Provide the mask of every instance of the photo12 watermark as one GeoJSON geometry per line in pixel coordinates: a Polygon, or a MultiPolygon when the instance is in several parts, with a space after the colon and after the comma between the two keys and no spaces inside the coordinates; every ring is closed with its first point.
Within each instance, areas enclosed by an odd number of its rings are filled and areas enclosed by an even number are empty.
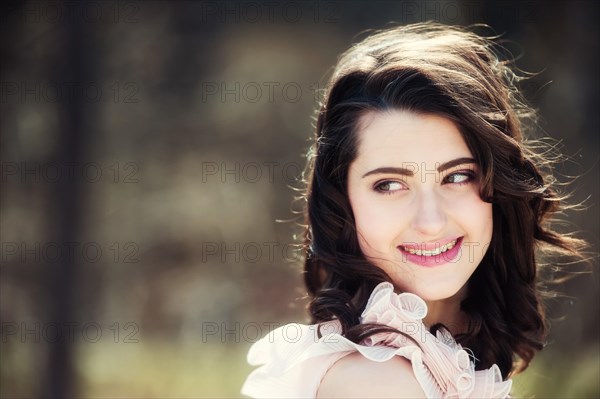
{"type": "Polygon", "coordinates": [[[283,243],[275,241],[253,242],[218,242],[202,242],[201,247],[201,259],[202,263],[206,263],[210,261],[217,261],[223,263],[252,263],[267,262],[272,263],[280,261],[290,262],[294,262],[301,259],[301,252],[298,250],[299,244],[295,243],[283,243]]]}
{"type": "Polygon", "coordinates": [[[221,1],[200,1],[200,14],[197,19],[204,24],[212,23],[227,24],[252,24],[256,23],[269,24],[281,23],[294,24],[304,23],[321,24],[339,23],[342,4],[338,1],[326,0],[286,0],[234,1],[225,0],[221,1]]]}
{"type": "MultiPolygon", "coordinates": [[[[342,335],[342,330],[340,325],[334,321],[323,322],[313,326],[296,323],[283,324],[278,322],[233,322],[203,321],[200,327],[200,338],[202,343],[219,343],[223,344],[240,343],[254,343],[262,339],[272,343],[278,342],[287,344],[310,343],[338,344],[342,341],[348,341],[342,335]]],[[[395,326],[399,332],[390,334],[388,339],[398,345],[404,345],[411,342],[416,343],[437,342],[452,343],[454,338],[449,334],[432,335],[422,322],[418,320],[399,321],[395,326]]],[[[454,328],[454,324],[448,324],[446,328],[454,328]]]]}
{"type": "Polygon", "coordinates": [[[11,19],[21,24],[61,24],[73,22],[81,22],[87,24],[130,24],[140,22],[140,1],[80,1],[68,0],[66,1],[38,1],[10,2],[0,19],[5,26],[11,19]]]}
{"type": "Polygon", "coordinates": [[[295,162],[280,162],[276,161],[254,162],[221,162],[207,161],[201,163],[201,183],[211,182],[230,183],[254,183],[263,182],[274,183],[278,181],[282,181],[286,183],[298,183],[302,175],[302,165],[295,162]]]}
{"type": "Polygon", "coordinates": [[[140,87],[136,81],[92,81],[80,82],[76,81],[20,80],[1,80],[0,85],[0,103],[4,104],[11,103],[23,104],[30,103],[57,103],[61,104],[78,102],[87,103],[111,102],[117,104],[136,104],[140,103],[139,93],[140,87]]]}
{"type": "Polygon", "coordinates": [[[1,338],[3,344],[12,342],[29,343],[97,343],[101,341],[116,343],[139,343],[139,336],[140,328],[138,323],[130,321],[126,322],[100,323],[93,321],[83,323],[81,322],[50,322],[28,321],[4,321],[0,322],[1,338]]]}
{"type": "Polygon", "coordinates": [[[394,3],[395,7],[392,20],[403,24],[427,21],[433,21],[448,24],[466,24],[477,23],[495,18],[514,23],[530,23],[536,21],[540,8],[544,6],[535,1],[503,1],[485,2],[474,0],[402,0],[394,3]]]}
{"type": "Polygon", "coordinates": [[[138,243],[131,241],[102,243],[94,241],[80,242],[43,242],[7,241],[0,244],[0,260],[4,263],[14,262],[19,263],[40,263],[55,264],[65,262],[73,262],[96,263],[103,261],[117,264],[140,263],[140,248],[138,243]]]}
{"type": "Polygon", "coordinates": [[[8,161],[4,162],[0,162],[0,183],[18,183],[22,184],[33,183],[47,183],[76,182],[92,183],[105,182],[131,184],[140,182],[140,168],[138,163],[130,161],[109,163],[91,162],[29,162],[25,161],[15,162],[8,161]]]}
{"type": "Polygon", "coordinates": [[[441,264],[451,264],[466,260],[467,262],[472,263],[484,256],[490,246],[490,243],[485,243],[464,241],[463,237],[458,238],[445,244],[437,243],[432,247],[419,242],[407,242],[398,246],[401,256],[401,260],[404,264],[409,262],[413,263],[430,265],[441,264]]]}
{"type": "MultiPolygon", "coordinates": [[[[295,262],[302,261],[305,255],[301,249],[302,245],[298,242],[259,241],[235,242],[214,241],[214,242],[201,242],[201,262],[240,263],[254,264],[262,262],[268,263],[283,262],[295,262]]],[[[388,260],[392,262],[413,263],[456,263],[462,261],[472,262],[484,255],[490,247],[490,243],[485,243],[465,241],[462,236],[446,244],[437,243],[432,247],[416,242],[405,242],[398,246],[398,257],[388,260]]]]}
{"type": "Polygon", "coordinates": [[[307,85],[292,81],[205,81],[200,84],[201,94],[201,101],[204,103],[214,102],[221,103],[266,103],[271,104],[281,102],[295,104],[302,100],[302,98],[308,95],[310,100],[316,103],[320,100],[320,96],[323,88],[319,83],[314,82],[307,85]]]}

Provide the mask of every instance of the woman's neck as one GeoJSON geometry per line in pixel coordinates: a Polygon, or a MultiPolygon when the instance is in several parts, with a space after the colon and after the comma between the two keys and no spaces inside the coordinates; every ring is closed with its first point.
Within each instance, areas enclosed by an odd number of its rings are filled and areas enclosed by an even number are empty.
{"type": "Polygon", "coordinates": [[[427,316],[423,319],[423,323],[429,328],[435,324],[442,323],[454,336],[467,330],[468,326],[468,317],[461,309],[461,302],[466,297],[467,287],[465,284],[454,296],[442,300],[432,301],[426,301],[428,309],[427,316]]]}

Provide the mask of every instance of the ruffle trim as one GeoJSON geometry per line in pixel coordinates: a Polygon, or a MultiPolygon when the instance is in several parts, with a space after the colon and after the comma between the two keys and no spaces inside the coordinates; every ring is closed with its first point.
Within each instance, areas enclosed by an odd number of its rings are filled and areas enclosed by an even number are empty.
{"type": "Polygon", "coordinates": [[[456,342],[450,333],[442,329],[437,331],[436,335],[431,334],[422,321],[428,311],[426,303],[419,296],[409,293],[395,294],[392,284],[386,282],[378,285],[374,290],[361,317],[361,323],[374,323],[383,324],[396,329],[402,333],[375,334],[362,343],[370,347],[382,345],[397,348],[413,348],[411,360],[416,377],[424,390],[427,397],[446,398],[504,398],[509,396],[512,385],[512,380],[503,381],[497,364],[486,370],[475,370],[475,366],[466,350],[456,342]]]}
{"type": "Polygon", "coordinates": [[[378,285],[374,290],[361,317],[361,323],[379,323],[395,328],[403,333],[384,333],[373,335],[359,345],[341,336],[341,326],[335,321],[312,325],[293,323],[277,328],[252,346],[247,357],[250,365],[261,366],[250,374],[242,389],[242,394],[254,397],[315,397],[321,379],[334,362],[349,354],[357,351],[371,361],[384,362],[395,356],[401,356],[410,359],[415,376],[428,398],[505,398],[509,396],[512,385],[512,380],[503,381],[499,368],[495,365],[489,369],[476,371],[467,351],[458,344],[448,332],[438,331],[434,337],[422,322],[427,313],[427,305],[419,296],[409,293],[395,294],[391,284],[386,282],[378,285]],[[321,338],[317,330],[320,326],[321,338]]]}

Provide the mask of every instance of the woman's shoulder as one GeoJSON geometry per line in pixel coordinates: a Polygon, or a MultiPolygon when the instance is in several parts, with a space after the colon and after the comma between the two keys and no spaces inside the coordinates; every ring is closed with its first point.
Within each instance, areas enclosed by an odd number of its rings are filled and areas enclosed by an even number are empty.
{"type": "Polygon", "coordinates": [[[426,398],[425,394],[413,371],[411,362],[404,357],[396,356],[384,362],[375,362],[357,352],[348,355],[339,360],[329,368],[322,380],[317,393],[317,398],[353,397],[360,398],[369,397],[388,398],[426,398]]]}
{"type": "Polygon", "coordinates": [[[251,346],[247,356],[248,363],[258,367],[247,378],[242,388],[242,394],[257,398],[280,397],[314,398],[322,378],[329,368],[338,360],[354,350],[354,345],[340,335],[342,329],[337,321],[318,324],[308,325],[296,323],[287,324],[274,330],[251,346]]]}
{"type": "Polygon", "coordinates": [[[247,359],[249,364],[259,367],[248,376],[242,388],[242,394],[252,397],[278,397],[315,398],[325,375],[334,365],[336,370],[347,362],[338,363],[348,356],[353,356],[349,359],[356,359],[352,354],[358,357],[363,357],[373,364],[374,369],[378,368],[377,362],[385,362],[399,355],[408,355],[412,350],[381,346],[368,346],[355,343],[343,336],[341,326],[337,320],[318,324],[308,325],[295,323],[287,324],[274,330],[257,342],[253,344],[248,353],[247,359]]]}

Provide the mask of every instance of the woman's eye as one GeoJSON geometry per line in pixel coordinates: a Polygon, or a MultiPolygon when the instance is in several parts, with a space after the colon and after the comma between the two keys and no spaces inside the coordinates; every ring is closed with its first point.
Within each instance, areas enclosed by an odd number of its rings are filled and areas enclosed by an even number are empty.
{"type": "Polygon", "coordinates": [[[474,180],[475,176],[473,172],[459,172],[451,174],[444,180],[449,180],[449,183],[453,183],[455,184],[462,185],[467,184],[474,180]]]}
{"type": "Polygon", "coordinates": [[[394,181],[384,181],[377,183],[375,186],[375,190],[378,192],[385,194],[390,194],[397,191],[402,189],[402,185],[400,182],[394,181]]]}

